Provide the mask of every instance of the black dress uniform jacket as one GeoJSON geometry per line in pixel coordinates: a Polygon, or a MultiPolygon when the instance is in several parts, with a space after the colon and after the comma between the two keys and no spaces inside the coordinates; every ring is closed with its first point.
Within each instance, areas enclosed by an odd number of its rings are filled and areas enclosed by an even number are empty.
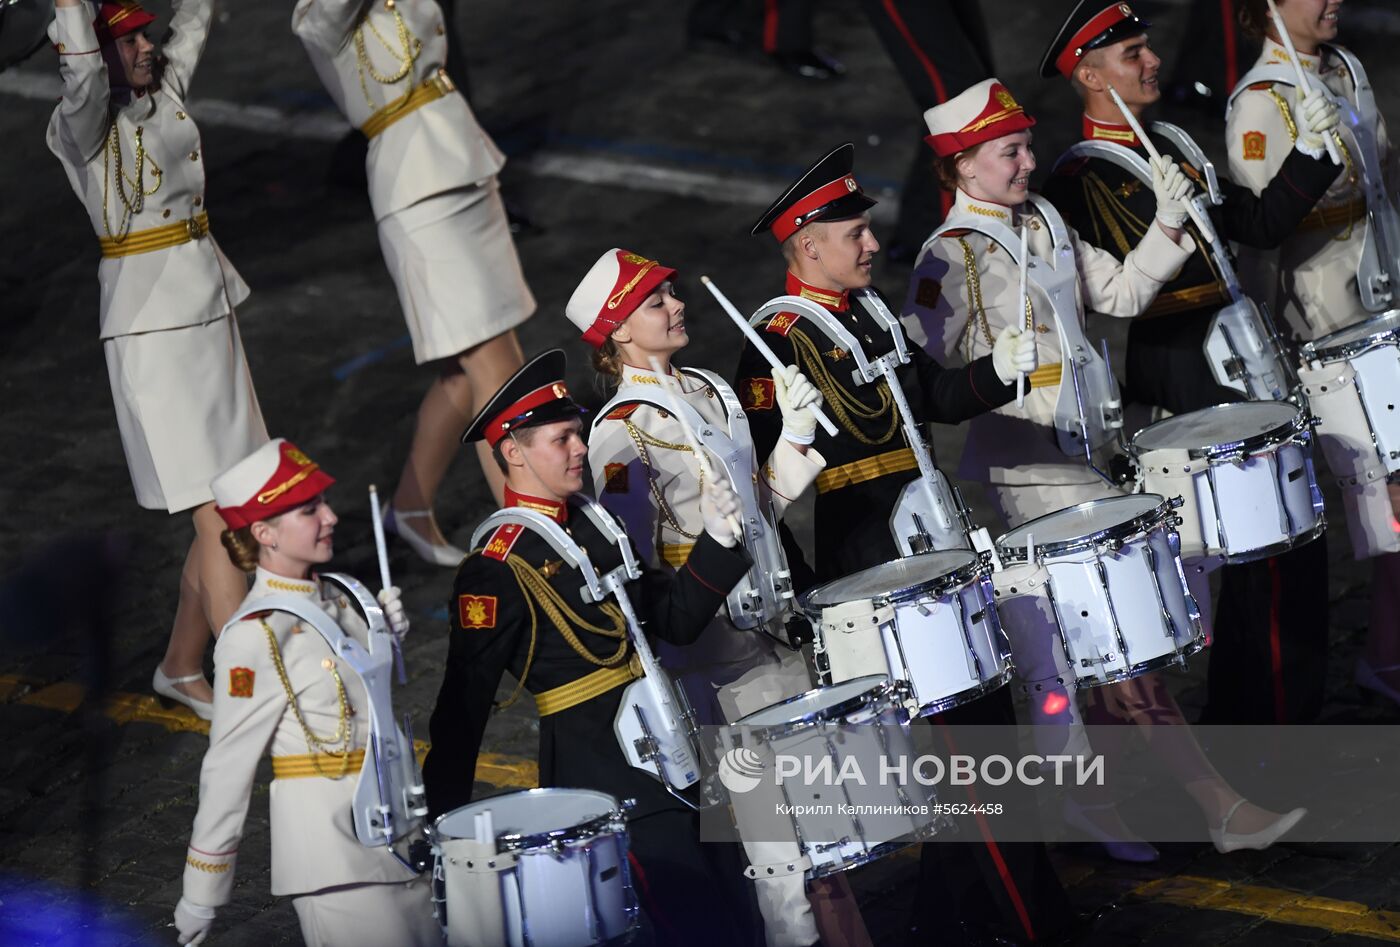
{"type": "MultiPolygon", "coordinates": [[[[819,480],[815,504],[817,581],[825,581],[894,559],[899,555],[887,522],[902,488],[918,475],[907,457],[902,470],[864,479],[877,458],[909,447],[885,381],[856,386],[851,377],[855,359],[807,318],[788,326],[789,314],[778,314],[769,321],[762,336],[782,364],[795,364],[824,393],[824,411],[842,431],[834,438],[818,426],[814,445],[828,463],[819,480]],[[870,462],[852,478],[842,472],[863,461],[870,462]]],[[[918,422],[958,423],[1015,399],[1015,386],[1002,383],[988,355],[963,368],[945,368],[917,346],[910,344],[911,361],[896,373],[918,422]]],[[[781,434],[782,418],[774,400],[770,366],[751,345],[746,345],[740,357],[735,388],[748,415],[757,455],[768,456],[781,434]]],[[[788,294],[803,296],[835,313],[862,344],[868,358],[876,358],[894,349],[892,338],[858,302],[801,284],[789,274],[788,294]]],[[[794,582],[799,585],[798,567],[794,564],[794,582]]]]}
{"type": "MultiPolygon", "coordinates": [[[[423,767],[428,801],[434,817],[470,802],[478,752],[502,672],[509,671],[533,695],[577,680],[600,669],[575,652],[535,601],[536,627],[532,642],[530,605],[510,565],[477,548],[459,566],[449,611],[452,626],[445,676],[430,723],[432,747],[423,767]]],[[[632,818],[679,806],[657,779],[628,765],[612,727],[625,688],[620,686],[567,709],[541,718],[539,752],[540,785],[587,788],[638,801],[632,818]]],[[[741,547],[727,549],[704,533],[696,543],[687,563],[673,575],[649,570],[627,590],[648,634],[679,644],[692,643],[712,620],[728,592],[751,564],[741,547]]],[[[612,623],[599,605],[582,600],[582,578],[534,531],[520,530],[508,553],[542,574],[579,618],[600,628],[612,623]]],[[[600,575],[620,564],[620,553],[578,509],[568,505],[565,527],[588,555],[600,575]]],[[[576,637],[594,656],[609,658],[618,650],[619,640],[575,628],[576,637]]]]}
{"type": "MultiPolygon", "coordinates": [[[[1151,308],[1129,324],[1124,397],[1129,401],[1159,406],[1177,414],[1229,401],[1243,400],[1243,394],[1217,385],[1201,350],[1213,314],[1229,302],[1213,260],[1193,223],[1185,225],[1202,251],[1191,256],[1176,279],[1165,285],[1151,308]]],[[[1090,242],[1123,259],[1154,220],[1156,203],[1152,188],[1122,168],[1097,158],[1063,164],[1045,185],[1043,192],[1069,224],[1090,242]]],[[[1336,177],[1336,169],[1327,158],[1316,160],[1294,150],[1268,187],[1257,197],[1250,189],[1221,178],[1219,184],[1225,203],[1210,210],[1213,225],[1224,239],[1260,249],[1273,249],[1295,230],[1336,177]]],[[[1159,137],[1152,138],[1160,153],[1169,154],[1175,147],[1159,137]]],[[[1146,158],[1148,153],[1135,141],[1117,141],[1146,158]]],[[[1130,129],[1112,126],[1112,133],[1132,135],[1130,129]]]]}

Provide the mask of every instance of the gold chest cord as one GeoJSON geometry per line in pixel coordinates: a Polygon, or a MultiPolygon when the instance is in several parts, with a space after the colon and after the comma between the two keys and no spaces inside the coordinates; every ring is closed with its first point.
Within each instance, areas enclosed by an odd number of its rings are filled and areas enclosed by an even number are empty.
{"type": "MultiPolygon", "coordinates": [[[[693,540],[698,538],[699,533],[693,533],[683,529],[675,512],[663,494],[656,478],[652,476],[653,468],[649,454],[648,445],[662,449],[683,452],[692,452],[691,446],[668,442],[658,439],[639,428],[630,420],[624,420],[624,426],[635,445],[640,459],[646,473],[649,490],[656,505],[663,524],[684,537],[693,540]]],[[[699,490],[704,491],[703,467],[699,473],[699,490]]]]}
{"type": "MultiPolygon", "coordinates": [[[[1299,132],[1290,107],[1282,95],[1275,88],[1271,87],[1266,92],[1274,101],[1289,133],[1291,142],[1296,143],[1299,132]]],[[[1359,182],[1351,152],[1338,132],[1332,131],[1332,137],[1343,160],[1348,183],[1355,189],[1359,182]]],[[[1358,216],[1349,220],[1344,233],[1334,236],[1333,241],[1342,242],[1350,239],[1354,232],[1355,225],[1362,218],[1358,216]]],[[[1319,80],[1329,94],[1335,94],[1328,88],[1319,80]]],[[[1318,208],[1314,207],[1309,213],[1318,212],[1318,208]]]]}
{"type": "Polygon", "coordinates": [[[333,737],[321,738],[314,733],[303,716],[295,691],[288,677],[273,629],[264,619],[258,619],[266,634],[273,663],[295,717],[303,732],[317,771],[320,775],[335,779],[343,778],[348,773],[353,736],[349,723],[351,713],[345,686],[337,668],[333,662],[330,669],[336,686],[339,709],[337,729],[333,737]],[[340,760],[339,773],[324,772],[321,768],[321,758],[322,754],[340,760]]]}
{"type": "Polygon", "coordinates": [[[154,195],[160,188],[163,176],[162,168],[146,152],[143,141],[144,126],[137,126],[134,136],[134,175],[128,176],[124,173],[121,145],[117,120],[113,116],[103,152],[104,163],[102,216],[105,236],[121,241],[129,231],[132,218],[144,209],[144,196],[154,195]],[[123,210],[117,231],[113,233],[109,218],[109,186],[113,181],[123,210]],[[145,167],[149,163],[154,185],[150,190],[144,188],[145,167]],[[127,188],[128,183],[135,193],[128,197],[127,188]]]}
{"type": "MultiPolygon", "coordinates": [[[[963,331],[964,359],[969,364],[974,360],[973,351],[973,335],[976,327],[980,327],[983,335],[989,347],[994,345],[994,338],[991,331],[983,300],[975,253],[965,238],[958,236],[958,242],[962,250],[968,294],[969,307],[972,315],[963,331]]],[[[1034,316],[1029,290],[1025,300],[1025,327],[1027,331],[1033,331],[1034,316]]],[[[1029,247],[1025,247],[1022,252],[1029,252],[1029,247]]]]}
{"type": "Polygon", "coordinates": [[[524,666],[513,691],[506,699],[495,706],[497,710],[509,707],[518,699],[523,689],[535,655],[538,630],[537,605],[576,654],[591,664],[603,667],[617,667],[626,657],[629,646],[624,617],[615,602],[604,602],[599,606],[612,624],[611,628],[596,626],[581,618],[536,569],[520,557],[512,554],[504,560],[513,572],[530,614],[530,642],[524,666]],[[609,639],[619,639],[618,651],[606,658],[598,658],[580,641],[574,631],[576,627],[609,639]]]}
{"type": "Polygon", "coordinates": [[[824,395],[824,404],[832,410],[841,426],[859,442],[871,446],[883,445],[891,440],[899,429],[899,417],[893,406],[893,400],[886,381],[882,378],[876,382],[875,389],[880,404],[872,410],[841,386],[826,367],[823,356],[813,341],[803,332],[793,329],[788,334],[802,369],[824,395]],[[857,418],[868,421],[877,421],[887,414],[890,420],[888,429],[881,435],[872,437],[863,433],[852,418],[857,418]]]}
{"type": "Polygon", "coordinates": [[[395,23],[396,36],[394,45],[379,32],[370,19],[368,10],[353,35],[357,61],[359,82],[366,102],[372,110],[379,108],[369,93],[366,75],[381,85],[393,85],[405,79],[411,72],[414,63],[422,51],[423,42],[411,34],[402,16],[395,7],[394,0],[385,0],[385,6],[391,13],[395,23]],[[367,26],[380,45],[397,63],[397,69],[389,74],[381,74],[375,68],[367,52],[364,32],[367,26]]]}

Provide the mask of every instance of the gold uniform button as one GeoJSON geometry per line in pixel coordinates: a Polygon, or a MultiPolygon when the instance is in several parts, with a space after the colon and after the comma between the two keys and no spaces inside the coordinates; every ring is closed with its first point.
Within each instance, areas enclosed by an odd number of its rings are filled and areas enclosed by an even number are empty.
{"type": "Polygon", "coordinates": [[[998,244],[995,242],[990,242],[987,247],[987,252],[990,254],[996,252],[998,244]]]}
{"type": "Polygon", "coordinates": [[[1035,330],[1039,333],[1043,334],[1048,333],[1051,331],[1049,327],[1045,325],[1037,325],[1035,330]]]}
{"type": "Polygon", "coordinates": [[[435,34],[441,36],[445,34],[445,30],[442,24],[438,24],[435,28],[435,34]]]}
{"type": "Polygon", "coordinates": [[[172,212],[168,208],[162,211],[162,218],[168,218],[172,212]]]}
{"type": "Polygon", "coordinates": [[[176,116],[178,120],[184,120],[188,117],[184,111],[177,111],[176,116]]]}
{"type": "Polygon", "coordinates": [[[56,46],[56,51],[61,54],[65,51],[66,48],[64,43],[58,43],[56,46]]]}
{"type": "Polygon", "coordinates": [[[196,196],[193,200],[193,206],[198,207],[202,205],[202,196],[196,196]]]}
{"type": "Polygon", "coordinates": [[[330,658],[326,658],[321,662],[324,670],[331,671],[334,667],[334,661],[330,658]]]}
{"type": "Polygon", "coordinates": [[[199,161],[199,152],[197,149],[190,152],[189,159],[192,161],[199,161]]]}
{"type": "Polygon", "coordinates": [[[394,10],[396,5],[395,0],[385,0],[385,8],[389,10],[394,10]]]}
{"type": "Polygon", "coordinates": [[[1041,229],[1041,223],[1038,218],[1034,218],[1029,221],[1029,225],[1031,229],[1038,231],[1041,229]]]}

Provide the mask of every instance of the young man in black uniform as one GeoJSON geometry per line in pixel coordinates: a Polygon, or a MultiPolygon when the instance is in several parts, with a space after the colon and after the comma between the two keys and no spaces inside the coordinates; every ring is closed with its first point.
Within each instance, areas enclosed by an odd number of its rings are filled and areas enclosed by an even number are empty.
{"type": "MultiPolygon", "coordinates": [[[[1321,707],[1327,639],[1326,542],[1321,538],[1281,556],[1224,569],[1215,625],[1220,631],[1212,647],[1207,721],[1217,723],[1287,723],[1313,720],[1321,707]]],[[[1217,384],[1202,349],[1213,315],[1232,300],[1209,252],[1194,254],[1146,312],[1129,325],[1124,392],[1126,400],[1182,413],[1246,398],[1241,392],[1217,384]]],[[[1126,4],[1079,0],[1043,56],[1041,75],[1067,77],[1084,103],[1083,139],[1120,144],[1145,158],[1147,153],[1107,92],[1111,84],[1138,118],[1162,97],[1157,83],[1161,62],[1149,46],[1146,22],[1126,4]]],[[[1225,240],[1263,249],[1275,247],[1296,229],[1338,174],[1324,152],[1320,134],[1336,122],[1335,109],[1319,95],[1298,105],[1299,142],[1267,189],[1257,196],[1248,188],[1220,179],[1224,203],[1210,210],[1213,225],[1225,240]],[[1309,131],[1316,135],[1312,154],[1307,149],[1309,131]]],[[[1044,186],[1044,194],[1084,238],[1121,258],[1131,250],[1153,217],[1153,192],[1129,172],[1098,157],[1063,164],[1044,186]]],[[[1159,152],[1176,147],[1154,135],[1159,152]]],[[[1187,224],[1199,246],[1207,246],[1193,224],[1187,224]]]]}
{"type": "MultiPolygon", "coordinates": [[[[780,312],[759,330],[782,364],[795,364],[824,394],[823,408],[840,430],[835,438],[818,429],[814,446],[828,462],[818,481],[815,510],[816,580],[825,582],[899,557],[888,524],[902,488],[919,474],[885,380],[858,386],[851,379],[855,359],[808,317],[780,312]]],[[[862,192],[852,172],[854,147],[848,142],[818,161],[764,213],[751,232],[776,237],[787,263],[786,293],[804,298],[834,313],[873,359],[894,350],[893,336],[849,292],[870,287],[872,261],[880,246],[870,231],[868,210],[876,203],[862,192]]],[[[1074,914],[1041,844],[999,844],[983,826],[963,830],[982,833],[981,842],[925,844],[921,867],[924,895],[916,909],[920,938],[930,943],[960,943],[996,928],[1017,940],[1036,941],[1068,928],[1074,914]]],[[[1031,334],[1007,330],[998,337],[992,354],[959,369],[945,369],[916,345],[907,346],[912,360],[897,372],[901,386],[918,420],[957,423],[1014,400],[1017,372],[1035,369],[1035,347],[1031,334]]],[[[774,402],[768,364],[750,344],[741,353],[735,388],[744,404],[757,454],[765,457],[781,434],[781,418],[774,402]]],[[[932,718],[938,724],[1016,725],[1009,688],[1004,688],[932,718]]],[[[789,549],[797,585],[801,553],[789,549]]]]}
{"type": "MultiPolygon", "coordinates": [[[[499,527],[460,565],[449,610],[452,626],[445,676],[430,723],[432,747],[423,770],[432,817],[469,803],[481,743],[502,673],[508,670],[518,683],[507,704],[527,690],[540,710],[540,785],[588,788],[636,801],[628,826],[635,873],[634,884],[663,944],[739,943],[730,910],[715,910],[723,888],[707,866],[694,813],[677,802],[654,777],[630,766],[613,731],[625,685],[642,675],[616,604],[583,601],[580,576],[535,532],[509,524],[499,527]]],[[[564,387],[565,355],[557,348],[530,361],[495,395],[467,429],[463,442],[488,441],[506,471],[505,505],[543,512],[557,521],[586,552],[600,575],[619,565],[621,553],[568,498],[582,489],[587,448],[580,436],[581,410],[564,387]]],[[[629,594],[648,632],[680,645],[697,639],[751,563],[725,521],[739,506],[727,485],[711,486],[701,503],[705,529],[683,567],[671,575],[649,569],[629,594]]]]}

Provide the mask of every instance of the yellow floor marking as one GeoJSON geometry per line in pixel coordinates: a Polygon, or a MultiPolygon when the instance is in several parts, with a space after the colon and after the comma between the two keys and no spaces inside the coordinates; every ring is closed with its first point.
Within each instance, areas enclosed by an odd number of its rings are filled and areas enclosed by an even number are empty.
{"type": "Polygon", "coordinates": [[[1150,882],[1132,890],[1134,895],[1145,899],[1188,907],[1225,911],[1256,916],[1271,922],[1303,926],[1400,943],[1400,912],[1375,910],[1362,903],[1344,901],[1259,886],[1234,884],[1216,879],[1191,876],[1175,876],[1150,882]]]}
{"type": "MultiPolygon", "coordinates": [[[[119,692],[108,695],[104,714],[119,724],[136,723],[153,723],[171,732],[190,732],[209,733],[209,723],[201,719],[185,706],[163,701],[155,696],[119,692]]],[[[13,675],[0,675],[0,700],[67,713],[73,713],[82,703],[84,691],[79,684],[60,682],[35,689],[26,679],[13,675]]],[[[478,757],[476,780],[496,787],[513,789],[533,788],[539,785],[538,766],[534,760],[506,754],[483,752],[478,757]]],[[[420,763],[430,747],[427,741],[415,740],[415,747],[420,763]]]]}

